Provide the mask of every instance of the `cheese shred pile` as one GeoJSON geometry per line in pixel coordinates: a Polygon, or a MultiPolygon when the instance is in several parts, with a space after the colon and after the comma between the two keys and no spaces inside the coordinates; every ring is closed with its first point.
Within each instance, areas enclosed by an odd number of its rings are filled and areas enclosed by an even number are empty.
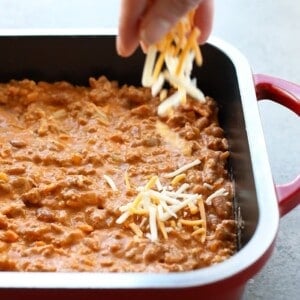
{"type": "Polygon", "coordinates": [[[159,95],[162,102],[158,108],[158,115],[162,117],[168,116],[176,107],[186,102],[187,95],[201,102],[205,102],[205,97],[201,90],[197,88],[196,79],[192,79],[191,76],[194,60],[198,66],[202,65],[202,55],[197,40],[200,35],[200,30],[193,25],[194,14],[194,10],[179,21],[170,32],[166,34],[164,38],[160,42],[155,45],[150,45],[148,49],[142,76],[142,86],[151,88],[152,97],[159,95]],[[164,88],[164,82],[167,82],[177,90],[170,97],[164,88]]]}
{"type": "Polygon", "coordinates": [[[170,232],[186,227],[191,232],[191,236],[198,237],[204,244],[206,237],[206,221],[205,204],[210,205],[213,198],[218,196],[227,195],[227,191],[223,189],[218,190],[210,195],[204,204],[202,195],[187,192],[191,185],[187,183],[178,184],[186,178],[185,171],[202,163],[197,159],[196,160],[183,166],[174,172],[168,174],[165,178],[171,178],[171,184],[163,186],[158,176],[152,176],[144,186],[136,188],[137,194],[133,201],[126,204],[119,208],[121,214],[116,221],[117,224],[123,224],[131,229],[137,238],[147,238],[154,242],[158,240],[160,235],[167,240],[170,232]]]}

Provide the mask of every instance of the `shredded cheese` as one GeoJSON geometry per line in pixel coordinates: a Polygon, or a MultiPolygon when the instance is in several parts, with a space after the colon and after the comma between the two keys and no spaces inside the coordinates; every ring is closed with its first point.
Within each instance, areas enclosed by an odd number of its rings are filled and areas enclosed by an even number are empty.
{"type": "Polygon", "coordinates": [[[198,207],[192,202],[188,204],[190,211],[191,214],[193,215],[197,213],[198,211],[198,207]]]}
{"type": "Polygon", "coordinates": [[[103,177],[111,188],[112,188],[113,191],[118,191],[117,187],[116,186],[116,185],[111,177],[107,175],[103,175],[103,177]]]}
{"type": "Polygon", "coordinates": [[[158,176],[153,176],[146,185],[145,188],[145,190],[147,190],[151,189],[155,185],[158,178],[158,176]]]}
{"type": "Polygon", "coordinates": [[[199,196],[198,199],[198,205],[200,213],[200,217],[202,221],[203,219],[203,224],[202,229],[203,227],[204,231],[201,238],[201,242],[204,243],[206,239],[207,233],[207,223],[205,209],[204,202],[202,196],[199,196]]]}
{"type": "Polygon", "coordinates": [[[129,180],[128,171],[127,169],[125,172],[125,173],[124,177],[127,190],[130,190],[131,189],[131,185],[129,180]]]}
{"type": "Polygon", "coordinates": [[[121,224],[125,222],[131,214],[129,211],[124,211],[124,213],[120,215],[120,216],[116,221],[117,224],[121,224]]]}
{"type": "MultiPolygon", "coordinates": [[[[125,226],[130,228],[137,238],[147,238],[153,242],[158,241],[160,234],[166,241],[169,237],[168,233],[174,230],[184,230],[184,226],[192,228],[191,236],[199,239],[203,244],[207,238],[207,223],[205,205],[212,205],[212,200],[218,196],[228,196],[228,191],[223,187],[213,192],[204,200],[203,194],[189,193],[190,184],[184,182],[178,186],[178,183],[186,179],[185,171],[201,163],[199,159],[193,161],[182,166],[176,170],[164,176],[164,182],[169,180],[168,184],[163,184],[157,175],[151,176],[143,186],[133,188],[138,193],[130,202],[118,208],[121,214],[115,222],[120,225],[126,223],[125,226]]],[[[105,180],[111,186],[113,190],[117,190],[113,181],[108,175],[104,175],[105,180]]],[[[125,173],[125,185],[130,187],[127,173],[125,173]]],[[[214,189],[212,185],[206,184],[209,189],[214,189]]]]}
{"type": "MultiPolygon", "coordinates": [[[[197,194],[191,194],[186,192],[190,185],[186,183],[181,184],[177,189],[173,189],[170,185],[163,185],[158,177],[159,176],[153,176],[142,186],[136,188],[137,194],[133,200],[133,201],[124,205],[119,208],[121,214],[116,221],[117,224],[122,224],[128,221],[127,225],[138,238],[146,237],[153,242],[157,241],[160,234],[163,239],[168,239],[168,233],[177,228],[181,228],[182,226],[203,227],[206,221],[204,218],[203,214],[200,214],[201,219],[195,219],[194,215],[199,211],[197,206],[199,195],[197,194]],[[189,214],[192,219],[186,218],[189,214]]],[[[185,178],[185,174],[177,175],[177,180],[182,180],[185,178]]]]}
{"type": "Polygon", "coordinates": [[[158,116],[165,117],[171,114],[174,108],[186,102],[186,94],[201,102],[205,102],[205,97],[201,90],[195,85],[194,81],[191,77],[191,73],[194,59],[199,67],[202,63],[202,55],[197,40],[200,35],[200,30],[194,26],[193,21],[195,11],[193,10],[179,21],[170,32],[166,34],[160,42],[155,45],[150,45],[147,52],[142,77],[142,85],[151,88],[152,97],[159,95],[162,102],[158,109],[158,116]],[[174,94],[167,97],[166,93],[163,89],[163,84],[166,81],[177,90],[174,94]],[[164,72],[164,66],[166,69],[164,72]]]}
{"type": "Polygon", "coordinates": [[[178,107],[181,103],[182,96],[179,90],[173,94],[163,101],[158,107],[158,111],[157,111],[159,116],[164,117],[169,116],[172,111],[172,109],[178,107]]]}
{"type": "Polygon", "coordinates": [[[160,178],[157,178],[156,183],[156,187],[158,191],[164,190],[163,189],[163,187],[159,179],[160,178]]]}
{"type": "Polygon", "coordinates": [[[196,226],[203,225],[204,221],[202,220],[190,220],[180,219],[179,222],[184,225],[189,226],[196,226]]]}
{"type": "Polygon", "coordinates": [[[220,188],[208,197],[207,198],[205,202],[207,205],[211,205],[212,203],[212,199],[213,199],[220,196],[227,196],[228,194],[228,192],[224,189],[226,188],[220,188]]]}
{"type": "Polygon", "coordinates": [[[171,178],[176,176],[186,171],[191,168],[200,164],[202,162],[198,159],[194,160],[194,161],[183,166],[173,172],[169,173],[164,176],[167,178],[171,178]]]}
{"type": "MultiPolygon", "coordinates": [[[[193,84],[190,78],[180,77],[177,76],[168,72],[169,71],[165,71],[164,73],[165,79],[169,81],[170,83],[178,88],[181,88],[181,91],[185,91],[187,93],[195,99],[202,103],[205,102],[205,98],[203,93],[193,84]]],[[[162,105],[161,103],[160,106],[162,105]]]]}
{"type": "Polygon", "coordinates": [[[174,177],[171,182],[172,186],[176,185],[177,184],[186,178],[186,174],[185,173],[181,173],[183,174],[180,174],[174,177]]]}
{"type": "Polygon", "coordinates": [[[204,235],[205,231],[205,229],[203,228],[199,228],[195,230],[192,234],[192,236],[198,235],[201,234],[199,235],[204,235]]]}
{"type": "Polygon", "coordinates": [[[189,188],[189,184],[187,183],[185,183],[181,185],[177,191],[178,194],[182,193],[188,189],[189,188]]]}
{"type": "Polygon", "coordinates": [[[213,186],[212,185],[205,182],[203,183],[203,187],[208,188],[206,189],[212,190],[213,188],[213,186]]]}
{"type": "Polygon", "coordinates": [[[157,211],[155,206],[151,205],[149,208],[149,216],[150,234],[150,240],[152,241],[156,241],[158,237],[157,227],[156,218],[157,211]]]}
{"type": "Polygon", "coordinates": [[[157,79],[153,84],[151,87],[151,93],[153,97],[157,96],[162,90],[165,80],[165,79],[162,73],[160,73],[157,79]]]}
{"type": "Polygon", "coordinates": [[[169,239],[168,238],[168,236],[166,228],[163,222],[158,219],[157,221],[158,225],[159,228],[165,240],[169,239]]]}
{"type": "Polygon", "coordinates": [[[143,237],[143,233],[138,225],[134,223],[130,223],[129,226],[134,233],[137,235],[135,236],[142,237],[143,237]]]}
{"type": "Polygon", "coordinates": [[[186,60],[190,50],[193,49],[194,41],[196,41],[200,34],[200,32],[198,28],[194,27],[188,38],[187,42],[183,47],[181,56],[179,57],[179,61],[176,70],[176,75],[179,76],[182,72],[182,70],[184,63],[186,60]]]}
{"type": "Polygon", "coordinates": [[[152,70],[154,66],[156,57],[157,51],[156,47],[153,45],[148,48],[147,54],[145,62],[145,66],[143,70],[142,79],[142,85],[146,87],[151,87],[154,81],[152,75],[152,70]]]}
{"type": "Polygon", "coordinates": [[[168,94],[166,89],[162,89],[159,94],[159,97],[161,102],[165,100],[167,98],[167,94],[168,94]]]}

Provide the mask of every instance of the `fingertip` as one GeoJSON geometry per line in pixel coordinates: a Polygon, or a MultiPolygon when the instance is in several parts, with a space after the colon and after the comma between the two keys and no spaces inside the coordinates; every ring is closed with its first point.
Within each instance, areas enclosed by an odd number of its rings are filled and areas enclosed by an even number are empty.
{"type": "Polygon", "coordinates": [[[197,9],[195,16],[195,23],[197,27],[201,30],[201,34],[199,38],[199,42],[200,44],[204,44],[206,42],[210,35],[212,30],[213,25],[214,5],[214,1],[212,0],[203,0],[197,9]]]}
{"type": "Polygon", "coordinates": [[[148,49],[148,45],[146,44],[142,41],[141,40],[139,45],[141,50],[145,55],[147,53],[148,49]]]}
{"type": "Polygon", "coordinates": [[[128,57],[134,53],[139,44],[139,22],[142,15],[145,10],[147,4],[147,0],[121,0],[121,9],[119,18],[119,22],[118,35],[116,39],[116,50],[119,55],[123,57],[128,57]]]}
{"type": "Polygon", "coordinates": [[[205,32],[201,32],[201,34],[198,40],[198,43],[201,45],[205,44],[207,41],[210,35],[210,31],[203,31],[205,32]]]}
{"type": "Polygon", "coordinates": [[[124,42],[119,35],[116,38],[116,50],[118,55],[122,57],[128,57],[132,55],[135,51],[137,48],[139,44],[139,42],[136,38],[136,40],[127,41],[125,44],[124,42]]]}
{"type": "Polygon", "coordinates": [[[123,46],[122,44],[119,36],[117,36],[116,39],[116,50],[118,55],[124,57],[126,57],[126,51],[124,51],[123,46]]]}

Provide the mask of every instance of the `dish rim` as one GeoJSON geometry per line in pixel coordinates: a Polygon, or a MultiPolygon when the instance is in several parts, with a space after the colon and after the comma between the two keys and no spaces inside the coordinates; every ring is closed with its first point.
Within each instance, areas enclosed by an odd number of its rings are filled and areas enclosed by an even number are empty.
{"type": "MultiPolygon", "coordinates": [[[[180,288],[193,287],[211,284],[228,279],[250,268],[271,248],[276,236],[279,223],[279,210],[270,166],[261,123],[250,65],[242,53],[230,44],[213,35],[207,42],[222,52],[231,60],[236,73],[250,151],[259,212],[257,227],[252,237],[246,245],[230,258],[223,262],[209,267],[197,270],[174,273],[161,274],[155,273],[114,273],[84,272],[84,276],[79,272],[0,272],[0,288],[60,288],[77,289],[81,288],[106,289],[115,288],[119,289],[162,288],[180,288]]],[[[116,35],[116,29],[104,28],[95,28],[93,29],[19,29],[10,29],[0,30],[0,38],[7,37],[53,36],[70,37],[89,36],[96,37],[116,35]]]]}

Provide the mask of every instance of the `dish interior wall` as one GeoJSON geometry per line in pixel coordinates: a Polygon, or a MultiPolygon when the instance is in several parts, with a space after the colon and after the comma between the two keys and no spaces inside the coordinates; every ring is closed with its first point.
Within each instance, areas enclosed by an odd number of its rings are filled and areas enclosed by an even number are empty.
{"type": "MultiPolygon", "coordinates": [[[[115,49],[115,36],[110,36],[8,36],[0,38],[0,47],[2,55],[0,57],[0,82],[7,82],[11,79],[20,79],[29,78],[38,81],[42,80],[51,82],[65,80],[77,85],[88,85],[88,77],[105,75],[112,80],[118,80],[120,84],[130,84],[139,85],[144,61],[144,54],[139,50],[130,58],[122,58],[117,55],[115,49]]],[[[243,221],[243,228],[239,226],[239,246],[243,247],[251,238],[257,225],[259,212],[253,177],[253,173],[246,131],[241,98],[237,76],[237,68],[226,54],[219,49],[207,43],[202,49],[204,63],[202,67],[195,70],[193,74],[197,77],[198,85],[205,94],[211,96],[217,100],[220,108],[219,117],[221,125],[224,129],[230,146],[231,154],[229,165],[232,177],[235,182],[235,211],[237,219],[243,221]]]]}

